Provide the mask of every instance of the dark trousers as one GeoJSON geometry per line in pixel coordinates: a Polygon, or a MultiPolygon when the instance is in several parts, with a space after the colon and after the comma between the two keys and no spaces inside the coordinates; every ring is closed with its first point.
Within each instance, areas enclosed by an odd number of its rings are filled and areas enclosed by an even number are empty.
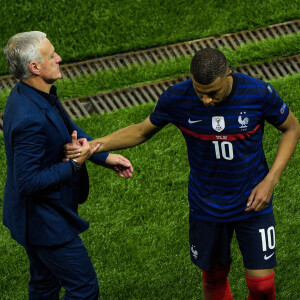
{"type": "Polygon", "coordinates": [[[29,284],[29,300],[55,300],[59,299],[59,292],[62,287],[66,290],[63,299],[81,299],[96,300],[99,296],[99,289],[97,277],[85,247],[79,236],[64,245],[50,247],[34,246],[25,247],[30,261],[30,272],[31,278],[29,284]]]}

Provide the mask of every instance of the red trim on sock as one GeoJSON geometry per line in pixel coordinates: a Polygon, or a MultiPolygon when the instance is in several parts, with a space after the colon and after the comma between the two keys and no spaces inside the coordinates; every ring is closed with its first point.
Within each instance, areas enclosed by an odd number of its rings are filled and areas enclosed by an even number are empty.
{"type": "Polygon", "coordinates": [[[274,277],[275,273],[274,271],[273,273],[265,277],[257,278],[253,278],[245,274],[248,288],[249,289],[249,293],[248,300],[276,300],[275,281],[274,277]]]}
{"type": "Polygon", "coordinates": [[[258,278],[254,278],[249,276],[246,274],[245,275],[247,279],[247,280],[256,281],[262,281],[267,280],[273,277],[274,277],[275,273],[275,271],[272,271],[274,272],[269,275],[265,277],[258,278]]]}

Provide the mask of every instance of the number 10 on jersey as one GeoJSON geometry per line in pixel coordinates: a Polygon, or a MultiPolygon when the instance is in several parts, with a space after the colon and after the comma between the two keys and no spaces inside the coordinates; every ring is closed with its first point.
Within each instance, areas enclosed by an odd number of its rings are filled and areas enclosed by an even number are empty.
{"type": "Polygon", "coordinates": [[[234,156],[233,153],[233,147],[231,142],[225,141],[219,142],[221,141],[212,141],[212,142],[214,145],[216,157],[216,159],[220,159],[222,158],[228,160],[232,160],[234,156]]]}

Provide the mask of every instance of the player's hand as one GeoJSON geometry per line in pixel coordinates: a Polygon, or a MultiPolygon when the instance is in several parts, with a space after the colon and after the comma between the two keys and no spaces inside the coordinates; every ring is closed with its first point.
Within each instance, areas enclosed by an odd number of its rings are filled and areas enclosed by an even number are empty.
{"type": "Polygon", "coordinates": [[[87,140],[88,139],[83,138],[81,139],[78,140],[78,141],[80,144],[80,157],[76,159],[79,164],[83,164],[98,148],[101,145],[99,144],[95,144],[97,145],[93,147],[92,148],[87,140]]]}
{"type": "Polygon", "coordinates": [[[265,178],[265,179],[256,186],[252,191],[248,199],[246,211],[260,211],[264,209],[269,205],[270,199],[272,195],[275,184],[265,178]]]}
{"type": "Polygon", "coordinates": [[[95,146],[91,146],[87,140],[85,138],[77,139],[77,131],[73,131],[71,137],[72,138],[72,142],[64,145],[64,150],[66,157],[64,160],[65,161],[76,158],[77,162],[81,164],[85,162],[99,147],[101,145],[97,143],[95,146]]]}
{"type": "Polygon", "coordinates": [[[117,154],[112,154],[110,153],[106,159],[104,166],[113,170],[119,175],[117,176],[128,178],[132,177],[133,169],[131,162],[127,159],[121,155],[117,154]]]}

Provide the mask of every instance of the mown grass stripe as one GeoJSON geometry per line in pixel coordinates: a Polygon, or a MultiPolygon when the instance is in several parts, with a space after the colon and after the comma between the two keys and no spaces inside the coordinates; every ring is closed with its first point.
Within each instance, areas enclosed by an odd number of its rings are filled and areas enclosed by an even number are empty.
{"type": "MultiPolygon", "coordinates": [[[[134,64],[129,68],[125,67],[118,68],[117,72],[110,70],[101,70],[93,74],[77,76],[72,80],[65,78],[55,83],[58,88],[58,94],[61,100],[71,99],[78,97],[82,98],[91,95],[100,93],[105,91],[116,90],[123,88],[127,88],[136,85],[154,81],[176,77],[181,75],[189,73],[189,67],[192,56],[179,56],[181,57],[169,59],[165,62],[161,62],[155,64],[147,63],[143,66],[134,64]]],[[[230,66],[235,67],[243,63],[252,64],[260,64],[267,61],[272,63],[272,60],[299,53],[300,45],[300,33],[277,37],[276,38],[268,39],[258,42],[253,42],[241,45],[235,51],[228,47],[221,47],[220,50],[224,52],[229,62],[230,66]]],[[[7,97],[9,93],[10,89],[5,89],[0,92],[0,112],[3,112],[7,97]]]]}
{"type": "MultiPolygon", "coordinates": [[[[76,76],[80,76],[82,74],[87,74],[93,70],[89,67],[91,64],[96,65],[100,65],[104,69],[112,69],[116,72],[119,67],[125,66],[130,67],[127,62],[128,58],[131,62],[143,65],[147,62],[151,63],[154,58],[156,61],[172,59],[175,53],[175,57],[190,55],[193,55],[199,48],[200,44],[202,48],[206,47],[216,48],[224,46],[222,45],[228,46],[233,49],[237,49],[239,45],[249,42],[257,42],[257,35],[261,41],[266,38],[273,38],[269,33],[273,29],[281,28],[281,31],[275,31],[275,37],[291,33],[299,33],[300,21],[298,20],[293,21],[272,25],[265,28],[260,28],[252,31],[250,35],[245,31],[200,39],[155,48],[132,52],[108,56],[92,60],[78,62],[61,66],[61,71],[65,77],[72,79],[76,76]],[[297,29],[293,31],[288,28],[292,25],[297,29]],[[172,50],[175,46],[179,51],[173,52],[172,50]]],[[[6,76],[0,77],[0,87],[7,84],[6,76]]]]}

